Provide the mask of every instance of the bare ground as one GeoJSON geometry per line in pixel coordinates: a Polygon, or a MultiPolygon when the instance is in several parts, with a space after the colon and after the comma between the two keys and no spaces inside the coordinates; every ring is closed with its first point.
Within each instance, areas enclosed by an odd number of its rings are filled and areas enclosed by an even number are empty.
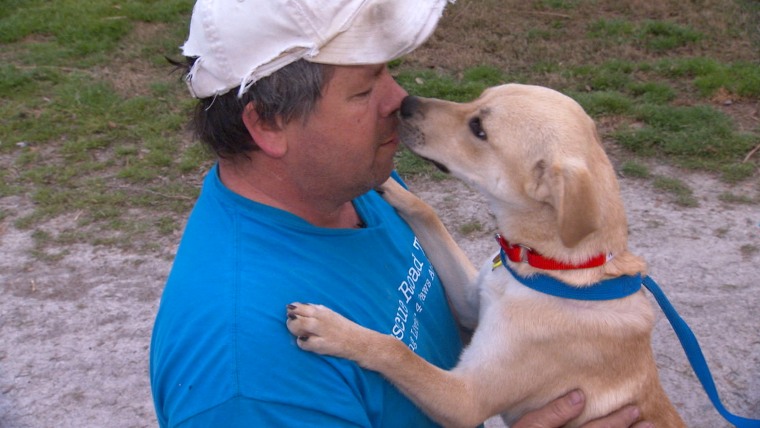
{"type": "MultiPolygon", "coordinates": [[[[79,245],[67,248],[61,259],[55,262],[38,261],[30,253],[34,245],[30,233],[13,228],[13,217],[0,221],[0,427],[155,427],[147,370],[151,326],[178,235],[167,240],[163,254],[131,254],[108,248],[79,245]]],[[[760,418],[760,242],[760,210],[756,204],[726,204],[717,198],[726,191],[760,200],[760,183],[728,186],[707,175],[683,173],[656,166],[654,172],[676,174],[693,188],[700,207],[682,209],[671,202],[670,196],[658,193],[647,180],[624,179],[620,180],[629,214],[632,248],[649,261],[652,275],[661,285],[699,338],[726,406],[735,413],[760,418]]],[[[495,251],[493,221],[480,197],[457,180],[412,179],[409,187],[435,206],[468,254],[479,261],[495,251]],[[479,221],[482,230],[464,235],[460,229],[479,221]]],[[[728,427],[712,407],[693,374],[667,321],[661,315],[656,327],[654,344],[664,386],[691,427],[728,427]]],[[[0,206],[13,207],[19,216],[32,207],[25,197],[0,198],[0,206]]],[[[73,219],[61,218],[47,225],[52,231],[73,219]]],[[[489,421],[488,426],[502,426],[498,421],[489,421]]]]}

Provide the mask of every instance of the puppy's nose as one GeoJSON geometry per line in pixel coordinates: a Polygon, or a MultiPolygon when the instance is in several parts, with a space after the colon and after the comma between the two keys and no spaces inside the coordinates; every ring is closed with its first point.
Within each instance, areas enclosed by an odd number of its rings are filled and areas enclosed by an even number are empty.
{"type": "Polygon", "coordinates": [[[420,104],[419,98],[412,96],[406,96],[402,101],[400,109],[400,114],[402,118],[406,119],[411,118],[418,109],[420,104]]]}

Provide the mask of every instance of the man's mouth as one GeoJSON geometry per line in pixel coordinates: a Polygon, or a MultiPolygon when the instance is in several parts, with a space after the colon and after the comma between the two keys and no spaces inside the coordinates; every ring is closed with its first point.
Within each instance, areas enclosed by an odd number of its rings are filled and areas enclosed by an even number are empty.
{"type": "Polygon", "coordinates": [[[382,146],[384,146],[394,144],[398,145],[400,141],[399,138],[400,137],[396,134],[395,133],[392,137],[384,141],[381,145],[382,146]]]}

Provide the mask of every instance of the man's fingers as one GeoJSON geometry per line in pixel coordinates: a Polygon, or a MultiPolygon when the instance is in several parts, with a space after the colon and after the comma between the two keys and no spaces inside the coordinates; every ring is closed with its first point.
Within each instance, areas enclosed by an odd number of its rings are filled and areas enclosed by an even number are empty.
{"type": "MultiPolygon", "coordinates": [[[[525,415],[512,426],[512,428],[556,428],[564,425],[581,414],[585,405],[585,397],[580,390],[575,390],[555,400],[543,407],[525,415]]],[[[606,416],[584,424],[582,428],[654,428],[651,423],[644,421],[639,421],[640,411],[636,406],[626,406],[606,416]]]]}
{"type": "Polygon", "coordinates": [[[640,417],[640,411],[636,406],[628,405],[609,415],[587,423],[583,425],[583,428],[653,428],[653,426],[650,422],[642,421],[638,422],[640,417]]]}
{"type": "Polygon", "coordinates": [[[561,427],[574,418],[580,415],[583,410],[585,403],[585,397],[580,390],[575,390],[553,401],[541,408],[526,414],[511,427],[514,428],[552,428],[561,427]]]}

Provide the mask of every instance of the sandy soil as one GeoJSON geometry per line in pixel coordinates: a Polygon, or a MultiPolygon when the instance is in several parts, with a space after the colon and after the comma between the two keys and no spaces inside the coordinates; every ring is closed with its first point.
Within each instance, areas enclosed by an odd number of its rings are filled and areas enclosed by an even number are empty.
{"type": "MultiPolygon", "coordinates": [[[[75,246],[59,261],[51,264],[34,260],[29,253],[33,243],[30,234],[13,228],[13,218],[5,218],[0,227],[0,427],[155,427],[147,373],[150,330],[164,280],[170,267],[170,256],[179,237],[172,237],[166,244],[166,255],[136,255],[99,247],[75,246]]],[[[680,208],[671,203],[669,196],[656,193],[648,182],[623,178],[621,182],[629,214],[632,248],[648,260],[654,276],[698,336],[727,407],[736,413],[760,418],[760,226],[759,205],[724,204],[717,197],[727,190],[757,198],[760,190],[757,182],[730,188],[705,175],[678,175],[693,188],[701,204],[696,208],[680,208]]],[[[480,197],[457,181],[412,180],[409,186],[441,212],[460,243],[473,259],[482,259],[495,250],[493,223],[480,197]],[[482,230],[465,236],[459,232],[461,224],[480,222],[482,230]]],[[[663,383],[691,427],[727,427],[700,388],[667,321],[660,315],[655,334],[654,343],[663,383]]],[[[20,196],[0,199],[2,206],[12,206],[21,216],[29,202],[20,196]]],[[[47,225],[52,230],[65,218],[47,225]]],[[[501,427],[500,423],[489,420],[488,426],[501,427]]]]}

